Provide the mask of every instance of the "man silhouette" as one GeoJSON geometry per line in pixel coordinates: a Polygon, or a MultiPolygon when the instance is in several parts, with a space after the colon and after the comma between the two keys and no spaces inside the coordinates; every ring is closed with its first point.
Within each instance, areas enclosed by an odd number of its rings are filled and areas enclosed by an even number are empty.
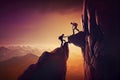
{"type": "Polygon", "coordinates": [[[75,34],[75,30],[77,30],[79,33],[79,29],[77,28],[78,24],[76,23],[71,23],[73,22],[69,23],[72,24],[73,36],[75,34]]]}
{"type": "Polygon", "coordinates": [[[63,38],[65,37],[63,33],[61,36],[60,35],[58,39],[61,41],[61,46],[65,45],[64,44],[64,42],[66,42],[63,38]]]}

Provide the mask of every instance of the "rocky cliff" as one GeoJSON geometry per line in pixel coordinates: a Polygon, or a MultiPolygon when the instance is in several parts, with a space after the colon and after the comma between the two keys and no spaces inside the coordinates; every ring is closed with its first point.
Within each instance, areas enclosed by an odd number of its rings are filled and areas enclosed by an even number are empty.
{"type": "Polygon", "coordinates": [[[78,33],[74,35],[69,36],[69,42],[74,44],[82,48],[83,52],[84,60],[84,65],[85,71],[84,80],[119,80],[119,75],[118,77],[119,71],[119,49],[120,51],[119,43],[120,37],[119,39],[118,35],[120,32],[117,30],[119,30],[118,13],[118,5],[117,1],[113,1],[113,2],[106,0],[107,1],[101,0],[86,0],[84,7],[83,24],[84,31],[78,33]]]}
{"type": "Polygon", "coordinates": [[[66,62],[68,58],[69,54],[68,45],[68,43],[65,43],[62,47],[58,48],[57,48],[51,52],[44,52],[40,57],[37,63],[35,64],[31,64],[33,65],[29,66],[27,70],[20,76],[18,80],[65,80],[66,72],[66,62]]]}

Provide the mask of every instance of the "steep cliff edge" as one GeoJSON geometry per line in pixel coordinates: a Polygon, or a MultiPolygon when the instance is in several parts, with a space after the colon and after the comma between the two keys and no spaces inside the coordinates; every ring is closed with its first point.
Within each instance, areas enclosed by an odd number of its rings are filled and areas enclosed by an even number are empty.
{"type": "Polygon", "coordinates": [[[65,43],[64,46],[60,47],[61,48],[57,48],[51,52],[44,52],[40,57],[37,63],[35,64],[33,64],[30,66],[28,68],[19,78],[18,80],[65,80],[66,72],[66,63],[69,55],[68,44],[69,43],[65,43]]]}
{"type": "Polygon", "coordinates": [[[82,48],[84,59],[84,63],[85,73],[84,80],[119,80],[119,71],[120,63],[119,65],[120,47],[119,48],[120,41],[119,43],[120,37],[118,37],[118,34],[120,34],[119,28],[118,15],[118,2],[116,1],[110,2],[112,1],[106,0],[107,1],[101,0],[85,0],[88,1],[84,6],[83,24],[83,31],[78,33],[74,35],[69,36],[69,42],[74,44],[79,47],[82,48]],[[89,18],[88,16],[89,14],[89,18]]]}

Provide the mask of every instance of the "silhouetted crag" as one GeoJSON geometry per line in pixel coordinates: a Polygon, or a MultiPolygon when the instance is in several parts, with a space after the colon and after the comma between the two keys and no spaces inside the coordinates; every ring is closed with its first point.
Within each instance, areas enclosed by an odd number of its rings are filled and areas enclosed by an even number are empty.
{"type": "Polygon", "coordinates": [[[120,49],[119,45],[120,43],[120,37],[118,37],[120,33],[119,29],[118,14],[118,1],[100,0],[85,0],[87,1],[84,6],[85,6],[84,13],[83,25],[84,31],[81,33],[80,31],[78,34],[74,35],[72,35],[68,38],[70,42],[82,48],[83,52],[84,59],[84,63],[85,71],[84,80],[119,80],[119,59],[120,53],[119,55],[120,49]],[[98,20],[96,20],[96,12],[97,14],[98,20]],[[89,15],[89,20],[88,17],[88,13],[89,15]],[[84,41],[84,45],[83,43],[84,41]],[[88,25],[89,24],[91,25],[88,25]]]}
{"type": "Polygon", "coordinates": [[[64,46],[60,47],[61,48],[56,48],[54,51],[50,52],[44,52],[40,57],[37,63],[35,64],[33,64],[30,66],[28,68],[19,78],[18,80],[65,80],[66,72],[66,62],[68,58],[69,54],[68,45],[68,43],[65,43],[64,46]]]}
{"type": "Polygon", "coordinates": [[[84,48],[85,42],[85,33],[82,31],[81,31],[78,33],[68,37],[69,41],[69,43],[73,43],[73,41],[75,45],[79,47],[84,48]]]}

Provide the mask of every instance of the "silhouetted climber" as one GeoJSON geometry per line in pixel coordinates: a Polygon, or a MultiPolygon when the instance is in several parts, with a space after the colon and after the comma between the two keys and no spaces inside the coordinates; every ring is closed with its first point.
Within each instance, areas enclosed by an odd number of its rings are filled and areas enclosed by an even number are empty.
{"type": "Polygon", "coordinates": [[[76,23],[71,23],[73,22],[69,23],[72,24],[73,36],[75,34],[75,30],[77,30],[79,33],[79,29],[77,28],[78,24],[76,23]]]}
{"type": "Polygon", "coordinates": [[[64,44],[64,42],[66,42],[63,38],[67,37],[66,36],[65,37],[63,33],[60,37],[59,35],[59,39],[61,42],[61,46],[65,45],[64,44]]]}

